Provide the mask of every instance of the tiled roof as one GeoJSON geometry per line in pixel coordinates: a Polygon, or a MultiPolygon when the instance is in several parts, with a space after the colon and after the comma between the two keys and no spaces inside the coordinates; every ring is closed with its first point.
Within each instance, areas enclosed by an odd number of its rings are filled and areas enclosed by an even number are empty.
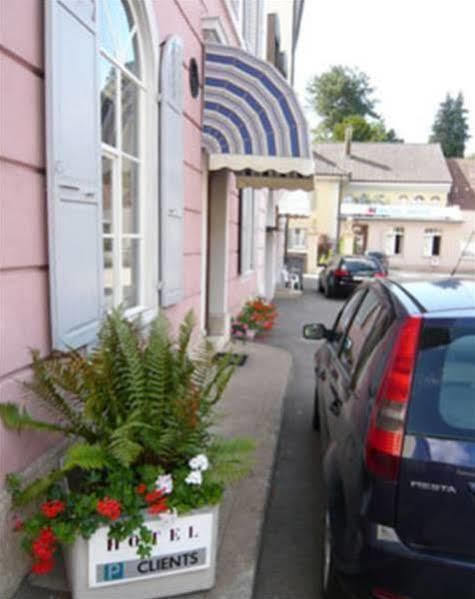
{"type": "Polygon", "coordinates": [[[453,184],[450,192],[448,196],[448,200],[450,204],[456,204],[465,210],[475,210],[475,159],[448,159],[447,163],[453,179],[453,184]]]}
{"type": "Polygon", "coordinates": [[[415,183],[451,183],[452,179],[439,144],[374,143],[352,142],[350,156],[344,154],[344,143],[319,143],[314,145],[315,175],[332,175],[345,174],[349,175],[352,181],[415,183]]]}

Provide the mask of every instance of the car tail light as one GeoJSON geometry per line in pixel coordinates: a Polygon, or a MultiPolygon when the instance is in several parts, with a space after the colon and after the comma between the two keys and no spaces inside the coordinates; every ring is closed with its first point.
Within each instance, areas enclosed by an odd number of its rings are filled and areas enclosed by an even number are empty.
{"type": "Polygon", "coordinates": [[[386,273],[380,272],[375,272],[374,277],[377,278],[386,278],[386,273]]]}
{"type": "Polygon", "coordinates": [[[385,590],[385,589],[378,588],[374,588],[373,590],[372,588],[372,597],[375,599],[408,599],[410,598],[405,595],[400,595],[400,594],[385,590]]]}
{"type": "Polygon", "coordinates": [[[339,278],[350,275],[349,274],[349,273],[346,269],[342,268],[341,268],[334,270],[334,276],[337,278],[339,278]]]}
{"type": "Polygon", "coordinates": [[[398,475],[403,443],[405,419],[411,390],[411,386],[422,320],[419,316],[407,318],[402,325],[389,360],[386,372],[372,411],[365,447],[367,469],[378,476],[387,480],[396,480],[398,475]]]}

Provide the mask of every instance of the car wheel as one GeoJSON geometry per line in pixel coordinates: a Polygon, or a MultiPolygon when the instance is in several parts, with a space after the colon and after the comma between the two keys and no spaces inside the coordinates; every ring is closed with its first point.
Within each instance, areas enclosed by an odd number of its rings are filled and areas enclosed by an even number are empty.
{"type": "Polygon", "coordinates": [[[318,279],[318,291],[322,293],[324,289],[323,290],[323,286],[321,280],[322,279],[318,279]]]}
{"type": "Polygon", "coordinates": [[[326,298],[330,298],[333,297],[333,286],[331,282],[332,281],[327,280],[327,285],[326,285],[324,293],[326,298]]]}
{"type": "Polygon", "coordinates": [[[313,417],[312,421],[312,425],[314,430],[319,431],[320,429],[320,424],[319,405],[317,389],[315,389],[314,396],[313,417]]]}
{"type": "Polygon", "coordinates": [[[324,599],[335,599],[340,598],[339,587],[335,570],[332,547],[332,536],[329,510],[327,508],[325,512],[322,549],[321,570],[321,579],[322,595],[324,599]]]}

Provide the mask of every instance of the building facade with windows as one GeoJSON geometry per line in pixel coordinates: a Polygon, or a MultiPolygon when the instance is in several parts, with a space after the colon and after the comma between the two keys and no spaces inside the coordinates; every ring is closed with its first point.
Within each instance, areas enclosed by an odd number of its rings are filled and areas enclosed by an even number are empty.
{"type": "MultiPolygon", "coordinates": [[[[388,256],[391,268],[419,271],[452,271],[462,251],[460,239],[465,239],[473,227],[473,216],[456,200],[451,200],[452,176],[439,146],[435,144],[352,143],[349,139],[344,143],[315,144],[314,148],[315,166],[315,192],[321,200],[316,213],[318,233],[329,237],[335,243],[340,238],[340,249],[343,253],[358,254],[369,250],[385,252],[388,256]]],[[[460,267],[470,269],[470,265],[464,262],[460,267]]]]}
{"type": "MultiPolygon", "coordinates": [[[[140,316],[144,325],[163,310],[175,327],[192,308],[202,334],[225,339],[231,318],[249,295],[272,295],[278,266],[273,248],[278,234],[267,223],[275,221],[275,203],[268,189],[313,187],[311,155],[305,119],[292,89],[279,72],[263,60],[265,2],[250,0],[26,0],[2,3],[0,23],[0,128],[1,209],[0,230],[0,401],[15,401],[37,412],[20,383],[30,377],[30,348],[37,348],[45,358],[54,349],[85,348],[94,343],[104,312],[120,305],[131,318],[140,316]]],[[[0,597],[10,597],[28,567],[11,531],[9,497],[4,488],[4,475],[15,470],[35,477],[58,457],[60,440],[53,436],[15,434],[0,427],[0,597]]]]}

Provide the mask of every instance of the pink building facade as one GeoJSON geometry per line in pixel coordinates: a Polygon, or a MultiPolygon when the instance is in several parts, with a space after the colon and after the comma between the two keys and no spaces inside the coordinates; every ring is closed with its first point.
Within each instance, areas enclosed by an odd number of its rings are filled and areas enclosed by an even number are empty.
{"type": "MultiPolygon", "coordinates": [[[[0,37],[0,402],[16,402],[36,413],[20,382],[29,378],[30,348],[37,348],[43,356],[68,346],[85,347],[92,342],[105,309],[121,304],[131,316],[141,315],[145,323],[163,309],[175,326],[189,309],[194,310],[200,332],[218,340],[228,337],[231,319],[250,295],[273,295],[279,264],[279,233],[276,229],[276,190],[282,187],[293,188],[313,186],[306,126],[289,86],[277,80],[288,99],[275,95],[277,71],[268,71],[266,93],[274,93],[268,112],[273,131],[269,133],[260,108],[231,97],[229,90],[209,90],[206,65],[209,55],[218,63],[230,57],[244,66],[234,81],[235,88],[246,87],[243,72],[256,79],[264,46],[264,4],[259,0],[37,0],[4,0],[1,4],[0,37]],[[292,116],[298,134],[290,151],[285,149],[286,139],[273,139],[292,116]],[[219,43],[232,54],[220,55],[219,43]],[[254,119],[245,116],[254,109],[254,119]],[[266,134],[267,146],[259,140],[266,134]],[[215,50],[207,50],[207,39],[215,50]],[[242,53],[232,57],[233,48],[242,53]]],[[[3,486],[7,472],[36,474],[57,458],[59,438],[9,432],[0,426],[0,561],[0,597],[11,597],[28,567],[12,533],[9,497],[3,486]]],[[[264,95],[256,90],[257,103],[266,101],[264,95]]],[[[252,91],[256,86],[254,79],[247,86],[252,91]]]]}

